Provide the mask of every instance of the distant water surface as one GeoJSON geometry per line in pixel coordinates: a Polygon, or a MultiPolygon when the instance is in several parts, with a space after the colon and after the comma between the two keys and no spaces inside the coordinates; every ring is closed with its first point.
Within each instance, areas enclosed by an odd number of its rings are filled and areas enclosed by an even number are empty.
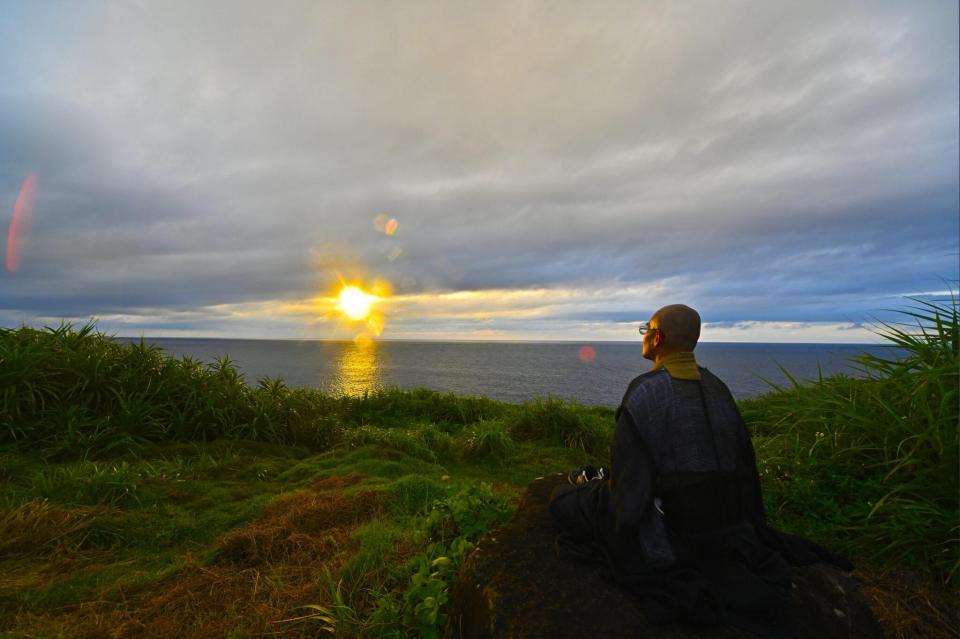
{"type": "MultiPolygon", "coordinates": [[[[617,406],[630,379],[651,369],[650,361],[642,359],[640,342],[565,343],[354,341],[196,339],[192,338],[145,338],[147,342],[160,347],[171,356],[187,355],[208,363],[228,355],[253,385],[262,377],[282,377],[289,386],[311,387],[335,394],[357,394],[386,387],[416,388],[423,387],[465,395],[479,395],[510,402],[521,402],[547,396],[579,401],[583,404],[617,406]]],[[[817,379],[818,365],[824,376],[839,373],[858,374],[850,358],[864,352],[891,355],[888,347],[873,345],[701,343],[696,350],[697,361],[724,380],[738,400],[770,391],[763,378],[777,384],[790,384],[778,365],[800,379],[817,379]]]]}

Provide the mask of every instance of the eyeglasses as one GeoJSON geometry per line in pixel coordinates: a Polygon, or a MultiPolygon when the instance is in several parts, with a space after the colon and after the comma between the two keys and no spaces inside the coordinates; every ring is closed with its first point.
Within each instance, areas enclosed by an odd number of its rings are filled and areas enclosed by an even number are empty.
{"type": "Polygon", "coordinates": [[[662,332],[658,328],[649,326],[649,323],[645,323],[639,327],[639,332],[641,335],[645,335],[648,333],[662,332]]]}

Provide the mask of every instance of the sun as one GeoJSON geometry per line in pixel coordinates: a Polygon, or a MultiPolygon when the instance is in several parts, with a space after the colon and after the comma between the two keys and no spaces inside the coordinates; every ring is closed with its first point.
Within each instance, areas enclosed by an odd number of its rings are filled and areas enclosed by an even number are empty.
{"type": "Polygon", "coordinates": [[[355,286],[346,286],[339,292],[338,299],[337,308],[349,318],[357,321],[366,320],[370,315],[373,303],[377,300],[376,296],[368,294],[361,289],[355,286]]]}

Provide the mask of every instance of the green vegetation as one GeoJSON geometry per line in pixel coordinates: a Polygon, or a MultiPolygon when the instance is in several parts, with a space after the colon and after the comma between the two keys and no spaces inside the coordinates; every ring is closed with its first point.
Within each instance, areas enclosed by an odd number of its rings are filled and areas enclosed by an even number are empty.
{"type": "Polygon", "coordinates": [[[883,325],[879,331],[898,352],[886,358],[867,355],[856,359],[867,376],[866,380],[837,375],[806,384],[793,380],[793,386],[740,404],[744,416],[753,431],[769,515],[782,527],[820,540],[842,552],[879,562],[921,568],[948,582],[955,580],[960,560],[958,506],[958,370],[960,361],[956,299],[947,304],[916,300],[916,307],[903,311],[904,323],[883,325]]]}
{"type": "MultiPolygon", "coordinates": [[[[93,327],[0,330],[0,633],[12,636],[314,636],[433,637],[442,628],[451,581],[463,556],[483,533],[506,521],[521,489],[534,477],[587,464],[605,463],[613,429],[613,411],[549,399],[518,405],[420,390],[389,390],[359,397],[333,397],[268,378],[249,386],[228,359],[206,366],[188,358],[172,359],[148,344],[116,344],[93,327]]],[[[860,358],[867,378],[829,377],[781,389],[740,404],[754,436],[770,519],[776,526],[814,538],[871,566],[911,568],[955,588],[958,565],[958,328],[956,300],[947,303],[919,301],[905,313],[908,323],[883,327],[898,356],[860,358]]]]}

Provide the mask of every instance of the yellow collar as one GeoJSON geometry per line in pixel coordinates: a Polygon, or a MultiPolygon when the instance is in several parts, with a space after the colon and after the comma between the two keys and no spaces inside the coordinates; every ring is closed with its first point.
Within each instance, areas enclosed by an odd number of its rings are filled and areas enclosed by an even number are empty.
{"type": "Polygon", "coordinates": [[[677,352],[664,357],[659,365],[654,366],[653,370],[657,370],[661,367],[665,367],[669,374],[674,378],[686,380],[700,380],[701,376],[693,352],[677,352]]]}

